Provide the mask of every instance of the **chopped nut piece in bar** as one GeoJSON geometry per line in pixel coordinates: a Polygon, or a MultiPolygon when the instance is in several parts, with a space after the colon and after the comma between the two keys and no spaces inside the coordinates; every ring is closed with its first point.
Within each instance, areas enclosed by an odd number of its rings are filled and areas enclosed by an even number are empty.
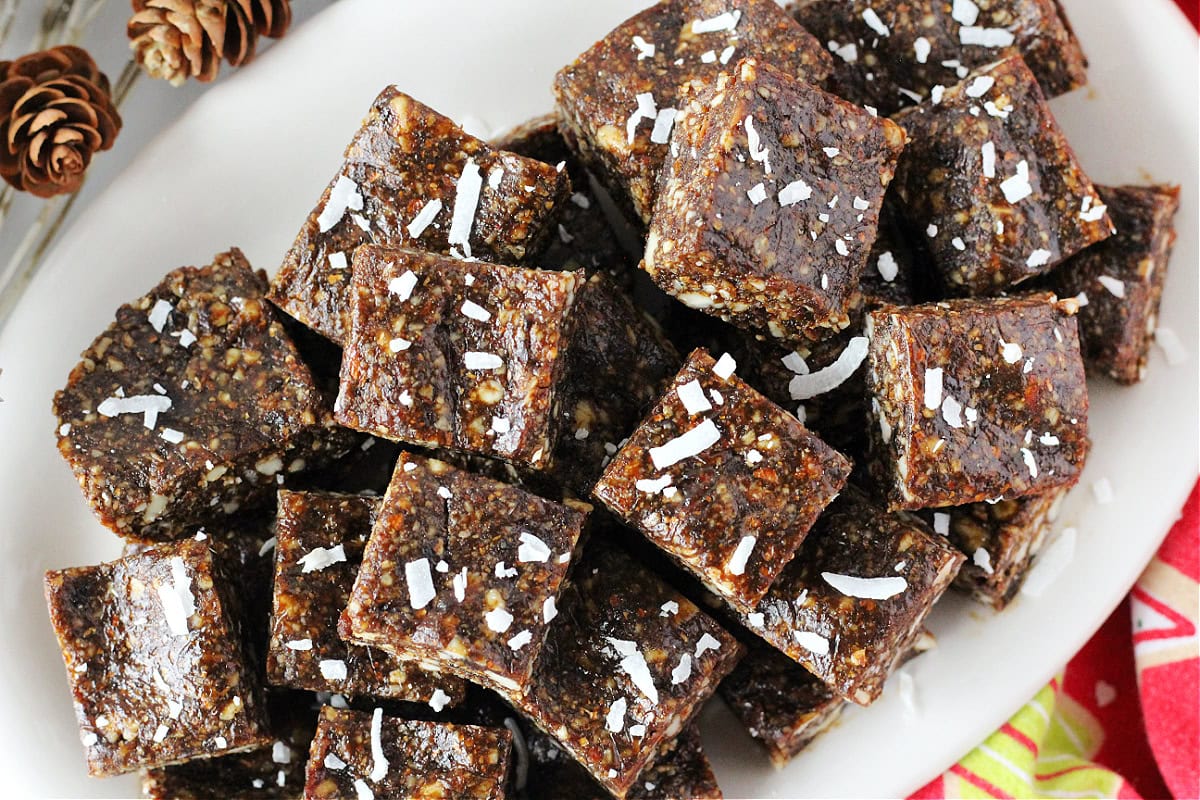
{"type": "Polygon", "coordinates": [[[46,572],[45,592],[52,623],[62,650],[90,775],[101,777],[247,750],[270,744],[258,681],[246,663],[237,625],[223,596],[209,546],[192,539],[163,545],[106,564],[46,572]]]}
{"type": "Polygon", "coordinates": [[[820,340],[848,326],[850,305],[876,235],[881,205],[906,137],[900,128],[755,59],[746,59],[705,89],[691,96],[680,112],[662,172],[642,266],[665,292],[687,305],[762,335],[792,341],[820,340]]]}
{"type": "MultiPolygon", "coordinates": [[[[626,796],[626,800],[721,800],[723,796],[709,761],[704,752],[697,725],[693,723],[652,763],[644,769],[626,796]]],[[[535,729],[526,734],[530,763],[526,793],[531,800],[610,800],[611,795],[549,737],[535,729]]]]}
{"type": "Polygon", "coordinates": [[[403,454],[382,505],[339,629],[345,640],[378,648],[429,669],[455,674],[502,692],[520,691],[528,682],[557,606],[558,597],[587,514],[438,461],[403,454]]]}
{"type": "Polygon", "coordinates": [[[466,133],[451,120],[390,86],[377,97],[360,129],[346,150],[344,163],[305,222],[272,283],[270,299],[301,322],[344,346],[349,330],[350,259],[357,246],[370,242],[387,247],[407,247],[515,263],[537,250],[540,238],[552,230],[555,210],[571,195],[569,176],[550,165],[499,150],[466,133]]]}
{"type": "Polygon", "coordinates": [[[559,203],[556,230],[545,236],[539,252],[527,254],[524,263],[534,263],[547,268],[563,270],[585,269],[589,275],[599,272],[607,273],[624,289],[630,288],[632,275],[636,272],[637,261],[622,240],[623,235],[633,246],[636,234],[629,230],[615,228],[604,208],[605,199],[594,189],[588,172],[560,132],[558,114],[551,113],[532,119],[493,139],[491,144],[502,150],[553,165],[562,164],[570,178],[573,191],[568,201],[559,203]]]}
{"type": "Polygon", "coordinates": [[[287,691],[268,692],[271,743],[259,749],[147,770],[142,775],[142,796],[152,800],[290,800],[303,791],[307,755],[315,731],[317,712],[311,701],[311,695],[287,691]]]}
{"type": "Polygon", "coordinates": [[[738,615],[747,627],[799,663],[840,696],[859,705],[869,705],[881,694],[885,679],[921,636],[923,622],[939,597],[949,587],[965,558],[945,538],[934,534],[924,522],[911,515],[884,512],[855,489],[847,489],[819,519],[794,560],[784,570],[754,613],[738,615]]]}
{"type": "Polygon", "coordinates": [[[1092,371],[1105,374],[1121,383],[1134,384],[1142,378],[1157,324],[1158,310],[1171,252],[1176,238],[1173,221],[1179,206],[1179,188],[1162,186],[1097,187],[1100,197],[1117,228],[1117,233],[1106,241],[1089,248],[1060,266],[1051,277],[1062,297],[1084,294],[1086,303],[1080,298],[1079,326],[1085,364],[1092,371]]]}
{"type": "Polygon", "coordinates": [[[625,21],[556,75],[554,89],[564,135],[583,160],[635,214],[648,223],[654,204],[656,176],[667,153],[672,124],[685,86],[712,81],[722,71],[745,56],[757,56],[797,79],[819,84],[831,71],[834,61],[821,45],[771,0],[665,0],[625,21]]]}
{"type": "Polygon", "coordinates": [[[951,542],[966,555],[967,560],[954,582],[955,587],[971,593],[977,600],[1002,611],[1017,594],[1048,534],[1067,489],[1059,488],[1040,494],[993,503],[983,502],[960,507],[934,510],[931,518],[936,532],[947,534],[951,542]]]}
{"type": "Polygon", "coordinates": [[[587,770],[609,793],[623,799],[637,783],[639,776],[666,743],[679,734],[744,652],[742,646],[706,614],[644,567],[610,546],[594,542],[568,587],[527,691],[511,698],[515,705],[587,770]]]}
{"type": "Polygon", "coordinates": [[[210,266],[181,268],[170,273],[150,293],[118,309],[115,322],[91,344],[54,400],[60,451],[69,464],[99,521],[129,540],[160,541],[190,535],[198,525],[219,522],[236,511],[269,506],[283,480],[341,455],[349,441],[331,425],[321,394],[263,294],[266,278],[251,270],[240,251],[218,254],[210,266]]]}
{"type": "Polygon", "coordinates": [[[372,713],[326,707],[321,709],[317,731],[307,760],[305,800],[400,800],[404,798],[467,798],[474,800],[504,800],[506,780],[512,748],[512,733],[506,729],[402,719],[384,715],[378,707],[372,713]]]}
{"type": "Polygon", "coordinates": [[[790,9],[797,20],[837,56],[830,89],[856,103],[873,107],[885,116],[926,99],[937,86],[954,85],[972,69],[1018,54],[1023,55],[1047,96],[1053,97],[1087,84],[1087,60],[1058,1],[1051,0],[794,0],[790,9]]]}
{"type": "Polygon", "coordinates": [[[1112,223],[1094,186],[1080,166],[1029,69],[1018,56],[981,69],[928,102],[895,116],[910,138],[896,174],[895,187],[909,226],[925,234],[924,242],[946,293],[958,296],[996,294],[1013,285],[1046,272],[1065,259],[1114,233],[1112,223]]]}
{"type": "Polygon", "coordinates": [[[610,459],[666,387],[681,361],[678,354],[654,322],[645,316],[606,276],[593,276],[581,290],[573,311],[573,336],[566,351],[566,367],[559,386],[561,421],[553,468],[562,483],[586,497],[610,459]]]}
{"type": "Polygon", "coordinates": [[[852,469],[849,461],[807,430],[797,419],[769,401],[725,367],[731,358],[716,363],[705,350],[694,351],[658,404],[612,460],[594,490],[595,496],[704,582],[707,587],[743,611],[752,611],[801,544],[818,516],[843,487],[852,469]]]}
{"type": "Polygon", "coordinates": [[[335,415],[341,425],[424,447],[446,447],[507,460],[535,468],[546,468],[551,461],[556,433],[556,389],[565,368],[564,356],[571,337],[571,310],[584,280],[583,273],[531,270],[458,260],[436,254],[363,246],[354,256],[352,333],[345,351],[335,415]]]}
{"type": "Polygon", "coordinates": [[[747,655],[719,687],[720,694],[751,736],[764,747],[775,767],[782,767],[837,720],[846,704],[844,700],[801,666],[774,648],[761,644],[751,646],[747,655]]]}
{"type": "Polygon", "coordinates": [[[412,663],[397,660],[381,650],[347,644],[337,636],[338,619],[348,600],[362,560],[363,550],[382,501],[378,498],[333,494],[280,491],[276,532],[274,597],[266,675],[272,684],[304,689],[444,705],[461,701],[466,689],[458,678],[426,673],[412,663]]]}
{"type": "Polygon", "coordinates": [[[867,380],[871,401],[872,472],[891,509],[953,506],[1037,493],[1076,482],[1088,452],[1088,395],[1079,347],[1074,301],[1061,301],[1047,293],[987,300],[959,300],[908,307],[886,306],[867,315],[866,334],[870,341],[867,380]]]}

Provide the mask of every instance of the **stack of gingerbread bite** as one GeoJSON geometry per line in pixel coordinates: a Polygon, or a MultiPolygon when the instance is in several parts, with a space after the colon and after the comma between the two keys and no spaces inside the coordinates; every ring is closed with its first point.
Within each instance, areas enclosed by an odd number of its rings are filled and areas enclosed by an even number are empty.
{"type": "Polygon", "coordinates": [[[1133,384],[1143,375],[1171,247],[1177,188],[1094,185],[1057,125],[1046,99],[1084,84],[1086,59],[1054,0],[797,0],[666,0],[625,21],[555,76],[555,111],[488,142],[393,86],[381,91],[272,280],[231,249],[203,267],[182,267],[116,313],[54,399],[59,447],[99,520],[127,543],[119,561],[47,573],[46,595],[70,683],[89,772],[98,777],[140,771],[147,798],[719,798],[696,728],[696,714],[718,692],[779,766],[827,729],[847,702],[869,707],[901,664],[935,645],[925,620],[952,585],[1000,611],[1015,597],[1089,451],[1087,373],[1133,384]]]}

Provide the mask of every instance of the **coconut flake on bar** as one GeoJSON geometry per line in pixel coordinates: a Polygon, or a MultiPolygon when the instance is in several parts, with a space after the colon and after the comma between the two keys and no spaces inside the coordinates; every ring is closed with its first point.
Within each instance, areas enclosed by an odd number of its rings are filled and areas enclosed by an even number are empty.
{"type": "Polygon", "coordinates": [[[665,144],[670,140],[671,132],[678,113],[677,109],[673,108],[664,108],[659,110],[655,118],[655,123],[651,133],[650,139],[652,143],[665,144]]]}
{"type": "Polygon", "coordinates": [[[798,179],[789,183],[781,189],[778,195],[778,202],[783,207],[790,206],[802,201],[807,200],[812,196],[812,189],[803,179],[798,179]]]}
{"type": "Polygon", "coordinates": [[[1014,33],[1002,28],[986,28],[970,26],[962,26],[960,30],[960,43],[964,45],[971,45],[992,48],[1002,48],[1011,46],[1015,41],[1014,33]]]}
{"type": "Polygon", "coordinates": [[[736,362],[732,356],[728,353],[724,353],[717,361],[712,369],[713,373],[723,380],[727,380],[732,376],[736,369],[736,362]]]}
{"type": "Polygon", "coordinates": [[[738,10],[728,11],[708,19],[692,21],[692,34],[700,34],[734,30],[740,20],[742,11],[738,10]]]}
{"type": "Polygon", "coordinates": [[[168,629],[173,636],[188,636],[188,620],[196,611],[195,599],[191,589],[191,579],[187,572],[185,563],[180,556],[170,558],[171,583],[159,583],[156,589],[162,606],[168,629]]]}
{"type": "Polygon", "coordinates": [[[830,648],[830,643],[827,638],[817,633],[808,631],[795,631],[794,637],[800,646],[817,655],[828,655],[830,648]]]}
{"type": "Polygon", "coordinates": [[[486,322],[490,320],[492,315],[489,311],[471,300],[465,300],[461,307],[461,313],[471,319],[482,322],[486,322]]]}
{"type": "Polygon", "coordinates": [[[638,124],[644,119],[657,121],[658,109],[653,93],[645,92],[636,95],[637,107],[627,120],[626,126],[628,143],[633,144],[638,124]]]}
{"type": "Polygon", "coordinates": [[[804,401],[833,390],[841,385],[853,375],[867,355],[869,341],[866,337],[858,336],[852,338],[837,359],[827,367],[818,371],[794,376],[789,383],[789,394],[793,400],[804,401]]]}
{"type": "Polygon", "coordinates": [[[434,599],[436,592],[433,582],[428,558],[422,558],[417,560],[405,563],[404,568],[410,603],[413,609],[421,609],[434,599]]]}
{"type": "Polygon", "coordinates": [[[364,201],[357,184],[351,179],[344,175],[340,175],[330,191],[328,200],[317,219],[319,231],[323,233],[328,231],[341,221],[347,210],[354,211],[361,211],[364,207],[364,201]]]}
{"type": "Polygon", "coordinates": [[[158,299],[148,314],[148,321],[157,333],[162,333],[164,327],[169,318],[170,313],[174,310],[173,305],[165,300],[158,299]]]}
{"type": "Polygon", "coordinates": [[[479,166],[469,157],[456,184],[456,192],[450,228],[447,241],[450,246],[460,245],[467,256],[471,256],[469,241],[475,218],[483,182],[479,166]]]}
{"type": "Polygon", "coordinates": [[[388,291],[398,297],[400,301],[407,301],[411,296],[412,292],[418,281],[416,274],[411,270],[406,270],[403,274],[390,280],[388,284],[388,291]]]}
{"type": "Polygon", "coordinates": [[[832,587],[846,596],[862,599],[885,600],[900,594],[906,590],[908,585],[905,578],[895,576],[867,578],[828,572],[821,572],[822,578],[832,587]]]}
{"type": "Polygon", "coordinates": [[[470,370],[490,370],[499,369],[504,366],[504,361],[500,356],[490,353],[473,351],[469,351],[464,354],[464,366],[470,370]]]}
{"type": "Polygon", "coordinates": [[[1033,191],[1029,178],[1029,166],[1027,161],[1022,160],[1017,166],[1015,175],[1001,183],[1001,189],[1006,199],[1010,204],[1014,204],[1032,195],[1033,191]]]}
{"type": "Polygon", "coordinates": [[[729,558],[726,564],[726,570],[733,575],[742,575],[745,571],[747,561],[753,550],[758,539],[752,535],[747,535],[742,537],[737,546],[729,558]]]}
{"type": "Polygon", "coordinates": [[[647,664],[643,655],[638,649],[635,642],[611,637],[605,637],[608,643],[621,658],[619,666],[633,682],[635,686],[652,704],[657,705],[659,697],[647,664]]]}
{"type": "Polygon", "coordinates": [[[170,398],[162,395],[135,395],[128,397],[110,397],[101,402],[96,409],[102,416],[111,417],[129,413],[143,413],[143,427],[153,430],[156,425],[158,415],[169,410],[173,404],[170,398]]]}
{"type": "Polygon", "coordinates": [[[302,575],[315,571],[320,571],[330,566],[347,560],[343,543],[330,548],[316,547],[297,561],[302,566],[302,575]]]}
{"type": "Polygon", "coordinates": [[[862,16],[865,23],[878,35],[884,37],[890,36],[890,30],[874,10],[875,9],[869,7],[863,11],[862,16]]]}
{"type": "Polygon", "coordinates": [[[924,405],[926,409],[936,410],[940,407],[943,395],[943,368],[926,368],[924,384],[924,405]]]}
{"type": "Polygon", "coordinates": [[[1099,275],[1097,280],[1109,293],[1118,298],[1125,298],[1125,286],[1124,282],[1120,280],[1107,275],[1099,275]]]}
{"type": "Polygon", "coordinates": [[[442,200],[435,198],[427,203],[417,214],[407,227],[407,231],[410,238],[415,239],[419,238],[434,220],[443,207],[442,200]]]}
{"type": "Polygon", "coordinates": [[[677,388],[676,393],[689,415],[693,415],[711,410],[712,406],[707,398],[701,385],[698,380],[693,380],[677,388]]]}
{"type": "Polygon", "coordinates": [[[539,538],[527,532],[522,532],[519,537],[520,544],[518,548],[517,557],[517,562],[546,562],[551,554],[551,549],[539,538]]]}
{"type": "Polygon", "coordinates": [[[721,435],[720,431],[711,419],[707,419],[698,425],[660,446],[649,448],[649,454],[656,469],[663,470],[685,459],[696,456],[720,440],[721,435]]]}

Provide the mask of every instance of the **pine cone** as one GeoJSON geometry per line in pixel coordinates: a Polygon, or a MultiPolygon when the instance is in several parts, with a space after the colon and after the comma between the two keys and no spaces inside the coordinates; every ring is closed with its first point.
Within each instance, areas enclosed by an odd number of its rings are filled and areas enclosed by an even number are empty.
{"type": "Polygon", "coordinates": [[[241,66],[253,58],[258,37],[262,35],[277,38],[285,33],[291,19],[290,0],[131,0],[134,12],[126,28],[137,61],[149,75],[181,85],[189,76],[206,83],[216,78],[222,57],[232,66],[241,66]]]}
{"type": "Polygon", "coordinates": [[[94,152],[110,149],[121,127],[121,119],[112,101],[109,81],[85,50],[72,46],[59,46],[48,50],[29,54],[10,62],[0,62],[0,177],[16,188],[43,197],[77,191],[94,152]]]}

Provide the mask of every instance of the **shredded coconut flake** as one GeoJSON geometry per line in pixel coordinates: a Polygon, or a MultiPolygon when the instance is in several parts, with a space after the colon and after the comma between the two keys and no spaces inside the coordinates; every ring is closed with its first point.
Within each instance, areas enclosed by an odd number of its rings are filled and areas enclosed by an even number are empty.
{"type": "Polygon", "coordinates": [[[980,547],[975,550],[972,557],[973,563],[985,572],[985,574],[990,575],[994,572],[991,562],[989,553],[984,548],[980,547]]]}
{"type": "Polygon", "coordinates": [[[748,139],[748,145],[751,158],[754,161],[763,163],[765,173],[769,175],[771,171],[768,148],[761,143],[760,137],[754,125],[753,117],[749,115],[745,118],[744,125],[748,139]]]}
{"type": "Polygon", "coordinates": [[[1014,204],[1032,195],[1033,190],[1029,178],[1029,166],[1027,161],[1023,160],[1017,165],[1016,174],[1001,183],[1001,189],[1006,199],[1010,204],[1014,204]]]}
{"type": "Polygon", "coordinates": [[[964,45],[971,45],[992,48],[1002,48],[1011,46],[1015,41],[1014,33],[1002,28],[986,28],[970,26],[962,26],[960,30],[960,42],[964,45]]]}
{"type": "Polygon", "coordinates": [[[753,550],[756,544],[757,538],[752,535],[747,535],[742,537],[737,546],[729,558],[725,566],[727,571],[733,575],[741,575],[744,573],[747,561],[753,550]]]}
{"type": "Polygon", "coordinates": [[[703,388],[697,379],[693,380],[677,388],[676,393],[690,416],[696,414],[711,410],[712,406],[705,395],[703,388]]]}
{"type": "Polygon", "coordinates": [[[864,21],[878,36],[886,37],[890,36],[890,30],[873,9],[869,7],[861,14],[864,21]]]}
{"type": "Polygon", "coordinates": [[[156,332],[162,333],[164,327],[169,318],[170,313],[174,310],[173,305],[167,301],[162,299],[158,299],[153,306],[148,314],[148,320],[150,324],[156,332]]]}
{"type": "Polygon", "coordinates": [[[375,800],[374,793],[362,778],[355,778],[353,784],[356,794],[356,800],[375,800]]]}
{"type": "Polygon", "coordinates": [[[172,444],[179,444],[184,440],[185,436],[182,432],[172,428],[166,427],[160,431],[160,438],[172,444]]]}
{"type": "Polygon", "coordinates": [[[667,143],[670,139],[671,134],[678,112],[676,108],[665,108],[658,111],[650,137],[651,142],[661,144],[667,143]]]}
{"type": "Polygon", "coordinates": [[[1125,298],[1125,286],[1124,282],[1120,280],[1107,275],[1099,275],[1097,280],[1109,293],[1118,298],[1125,298]]]}
{"type": "Polygon", "coordinates": [[[1009,364],[1014,364],[1020,361],[1023,357],[1023,352],[1019,343],[1013,342],[1005,342],[1001,339],[1001,355],[1004,361],[1009,364]]]}
{"type": "Polygon", "coordinates": [[[678,665],[672,669],[671,678],[672,685],[677,685],[685,682],[691,676],[692,668],[692,659],[691,655],[687,653],[683,653],[680,657],[678,665]]]}
{"type": "Polygon", "coordinates": [[[719,651],[721,648],[721,642],[708,633],[704,633],[697,642],[694,652],[695,659],[699,659],[705,653],[709,651],[719,651]]]}
{"type": "Polygon", "coordinates": [[[1031,478],[1038,478],[1038,467],[1033,453],[1027,448],[1021,448],[1020,451],[1026,466],[1030,474],[1031,478]]]}
{"type": "Polygon", "coordinates": [[[507,640],[507,646],[512,650],[517,651],[531,642],[533,637],[532,632],[528,630],[524,630],[507,640]]]}
{"type": "Polygon", "coordinates": [[[885,251],[878,256],[877,267],[879,273],[886,283],[894,281],[898,274],[899,270],[899,266],[895,259],[894,254],[890,251],[885,251]]]}
{"type": "Polygon", "coordinates": [[[117,396],[107,398],[98,405],[96,409],[102,416],[111,417],[129,413],[143,413],[143,426],[152,431],[156,425],[158,414],[167,412],[172,406],[172,401],[168,396],[156,395],[137,395],[126,397],[117,396]]]}
{"type": "Polygon", "coordinates": [[[413,609],[421,609],[434,599],[436,594],[429,562],[427,558],[422,558],[417,560],[405,563],[405,575],[409,596],[410,604],[413,609]]]}
{"type": "Polygon", "coordinates": [[[551,554],[551,549],[544,541],[528,532],[522,532],[519,536],[519,545],[517,555],[517,562],[546,562],[551,554]]]}
{"type": "Polygon", "coordinates": [[[997,154],[994,142],[989,141],[981,145],[982,167],[985,177],[993,179],[996,175],[996,170],[997,154]]]}
{"type": "Polygon", "coordinates": [[[466,567],[463,567],[461,571],[452,578],[452,587],[456,600],[461,603],[464,599],[468,581],[468,572],[466,567]]]}
{"type": "Polygon", "coordinates": [[[400,301],[407,301],[411,296],[412,292],[416,285],[418,280],[416,274],[410,270],[406,270],[403,274],[389,281],[388,288],[389,292],[397,296],[400,301]]]}
{"type": "Polygon", "coordinates": [[[638,51],[638,61],[647,58],[653,58],[656,52],[656,46],[652,43],[647,42],[641,35],[633,35],[632,40],[633,45],[638,51]]]}
{"type": "Polygon", "coordinates": [[[627,120],[627,143],[632,144],[635,138],[638,124],[644,119],[657,120],[658,111],[656,102],[652,93],[639,93],[636,97],[637,107],[627,120]]]}
{"type": "Polygon", "coordinates": [[[341,221],[347,210],[354,211],[361,211],[364,207],[364,200],[356,183],[346,175],[340,175],[330,191],[328,200],[317,219],[319,231],[323,233],[328,231],[341,221]]]}
{"type": "Polygon", "coordinates": [[[460,245],[466,255],[470,255],[469,240],[478,205],[483,182],[479,166],[469,157],[456,184],[456,192],[450,228],[447,239],[448,245],[460,245]]]}
{"type": "Polygon", "coordinates": [[[975,98],[981,97],[989,91],[995,84],[995,79],[990,76],[983,75],[975,78],[971,83],[967,85],[965,92],[968,97],[975,98]]]}
{"type": "Polygon", "coordinates": [[[953,396],[946,395],[941,405],[942,416],[946,423],[956,429],[964,427],[961,414],[963,408],[960,402],[956,400],[953,396]]]}
{"type": "Polygon", "coordinates": [[[649,454],[656,469],[663,470],[685,459],[696,456],[719,441],[721,437],[720,431],[711,419],[707,419],[683,434],[658,447],[649,448],[649,454]]]}
{"type": "Polygon", "coordinates": [[[1028,267],[1039,267],[1047,265],[1050,261],[1053,255],[1050,251],[1043,249],[1036,249],[1029,256],[1026,263],[1028,267]]]}
{"type": "Polygon", "coordinates": [[[451,699],[440,687],[435,689],[430,698],[428,705],[438,714],[450,703],[451,699]]]}
{"type": "Polygon", "coordinates": [[[822,578],[832,587],[846,596],[864,599],[885,600],[900,594],[906,590],[908,584],[905,578],[892,576],[885,577],[867,578],[846,575],[828,572],[821,572],[822,578]]]}
{"type": "Polygon", "coordinates": [[[409,238],[416,239],[420,237],[434,220],[443,207],[442,200],[435,198],[425,204],[407,227],[409,238]]]}
{"type": "Polygon", "coordinates": [[[493,370],[503,368],[504,362],[500,356],[490,353],[473,351],[469,351],[464,354],[464,366],[470,370],[493,370]]]}
{"type": "Polygon", "coordinates": [[[163,610],[168,629],[173,636],[188,636],[188,622],[191,616],[196,613],[195,599],[191,589],[192,580],[188,574],[185,563],[181,557],[175,556],[170,559],[171,582],[158,584],[157,591],[163,610]]]}
{"type": "Polygon", "coordinates": [[[935,512],[933,515],[933,528],[935,532],[941,535],[949,535],[950,527],[951,518],[949,513],[943,512],[935,512]]]}
{"type": "Polygon", "coordinates": [[[484,614],[485,623],[490,630],[499,633],[504,633],[510,628],[513,621],[513,617],[504,607],[498,607],[489,611],[484,614]]]}
{"type": "Polygon", "coordinates": [[[332,770],[342,770],[348,765],[333,752],[326,753],[323,763],[326,768],[332,770]]]}
{"type": "Polygon", "coordinates": [[[794,631],[794,637],[800,646],[817,655],[828,655],[830,648],[830,643],[827,638],[817,633],[808,631],[794,631]]]}
{"type": "Polygon", "coordinates": [[[635,686],[652,704],[657,705],[659,697],[646,661],[634,642],[610,637],[605,637],[609,644],[621,658],[619,666],[631,680],[635,686]]]}
{"type": "Polygon", "coordinates": [[[315,571],[320,571],[336,563],[347,561],[343,543],[330,548],[317,547],[299,559],[298,563],[302,568],[302,575],[315,571]]]}
{"type": "Polygon", "coordinates": [[[936,410],[940,407],[943,395],[943,368],[928,368],[925,370],[924,393],[924,404],[927,409],[936,410]]]}
{"type": "Polygon", "coordinates": [[[794,376],[789,383],[789,394],[793,400],[804,401],[825,393],[838,387],[851,377],[866,357],[869,343],[867,338],[862,336],[852,338],[837,359],[826,368],[811,373],[794,376]]]}
{"type": "Polygon", "coordinates": [[[553,620],[558,614],[554,597],[547,597],[543,603],[543,622],[547,624],[553,620]]]}
{"type": "Polygon", "coordinates": [[[811,187],[802,179],[798,179],[789,183],[781,189],[778,195],[778,202],[783,208],[811,198],[813,191],[811,187]]]}
{"type": "Polygon", "coordinates": [[[666,617],[672,615],[677,614],[679,610],[679,606],[677,602],[672,600],[663,603],[660,609],[660,617],[666,617]]]}
{"type": "Polygon", "coordinates": [[[485,322],[490,320],[492,315],[489,311],[471,300],[465,300],[460,309],[463,315],[480,322],[485,322]]]}
{"type": "Polygon", "coordinates": [[[932,49],[931,44],[927,38],[923,37],[918,37],[914,42],[914,54],[918,63],[923,64],[927,63],[930,54],[932,49]]]}
{"type": "Polygon", "coordinates": [[[344,681],[347,677],[347,666],[344,660],[329,659],[319,661],[318,666],[320,673],[325,680],[344,681]]]}
{"type": "Polygon", "coordinates": [[[612,703],[606,715],[605,726],[608,731],[615,733],[621,732],[624,728],[625,717],[627,710],[627,701],[623,696],[612,703]]]}
{"type": "Polygon", "coordinates": [[[738,10],[732,10],[708,19],[692,21],[692,34],[698,34],[734,30],[737,26],[742,12],[738,10]]]}
{"type": "Polygon", "coordinates": [[[745,193],[752,204],[756,206],[765,200],[767,196],[765,187],[762,183],[758,183],[745,193]]]}
{"type": "Polygon", "coordinates": [[[951,15],[954,20],[965,26],[973,26],[977,22],[979,14],[979,7],[971,0],[954,0],[952,7],[951,15]]]}

